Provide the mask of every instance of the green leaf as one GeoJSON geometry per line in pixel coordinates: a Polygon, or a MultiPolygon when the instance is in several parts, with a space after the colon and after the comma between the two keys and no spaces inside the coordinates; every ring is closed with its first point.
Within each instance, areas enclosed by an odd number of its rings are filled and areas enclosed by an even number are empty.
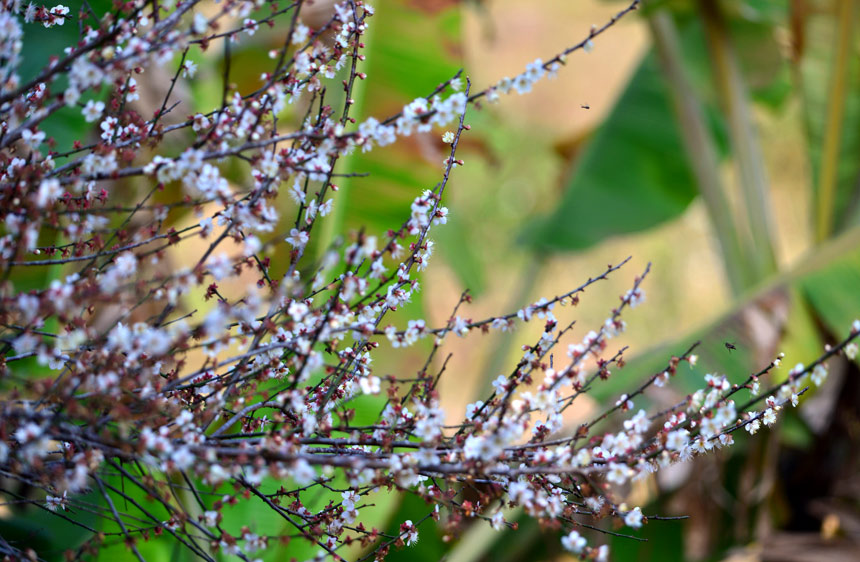
{"type": "Polygon", "coordinates": [[[787,446],[805,450],[814,445],[815,436],[794,408],[786,411],[780,426],[780,441],[787,446]]]}
{"type": "MultiPolygon", "coordinates": [[[[46,28],[40,23],[35,22],[23,25],[24,37],[24,46],[21,53],[22,61],[17,71],[23,84],[36,77],[48,64],[52,56],[61,55],[66,47],[74,47],[80,39],[82,29],[78,24],[78,10],[73,3],[69,15],[72,19],[61,26],[46,28]]],[[[39,125],[48,138],[52,138],[56,141],[55,150],[62,152],[71,149],[75,140],[88,141],[80,136],[82,131],[90,131],[92,127],[87,125],[78,107],[61,107],[51,118],[44,121],[39,125]]],[[[65,73],[59,73],[55,79],[48,84],[51,93],[56,94],[65,90],[68,84],[68,79],[65,73]]],[[[88,5],[100,17],[109,11],[112,6],[111,0],[92,0],[88,5]]],[[[100,93],[94,97],[91,91],[85,92],[79,103],[83,103],[89,98],[104,99],[108,88],[102,87],[100,93]]],[[[96,22],[90,17],[81,23],[95,27],[96,22]]]]}
{"type": "MultiPolygon", "coordinates": [[[[63,552],[68,549],[74,549],[83,543],[90,535],[89,531],[34,505],[26,505],[19,507],[13,505],[9,514],[0,519],[0,536],[21,549],[32,548],[42,558],[49,561],[59,561],[63,559],[63,552]]],[[[78,507],[74,507],[69,511],[61,511],[61,514],[92,528],[98,526],[97,517],[89,511],[78,507]]],[[[99,503],[100,499],[96,492],[80,496],[72,496],[70,499],[73,506],[79,502],[87,504],[99,503]]]]}
{"type": "Polygon", "coordinates": [[[525,233],[525,241],[536,249],[552,251],[584,249],[613,236],[648,229],[680,215],[697,194],[694,178],[686,160],[666,87],[653,54],[649,54],[643,61],[609,116],[588,144],[566,183],[564,194],[555,212],[547,218],[529,225],[525,233]]]}
{"type": "MultiPolygon", "coordinates": [[[[441,168],[434,170],[424,163],[414,161],[416,156],[408,148],[401,145],[391,145],[366,154],[354,156],[353,171],[369,174],[367,178],[355,178],[351,181],[348,205],[345,218],[346,228],[355,230],[364,228],[366,233],[372,235],[382,235],[389,229],[397,229],[409,219],[409,211],[412,201],[426,189],[432,188],[441,177],[441,168]]],[[[341,205],[345,203],[339,196],[336,204],[341,205]]]]}
{"type": "MultiPolygon", "coordinates": [[[[807,364],[817,358],[823,350],[823,343],[819,328],[816,324],[815,315],[809,304],[797,287],[793,287],[791,291],[792,295],[792,302],[785,328],[785,333],[782,338],[779,351],[785,353],[785,359],[789,368],[799,363],[807,364]]],[[[787,377],[788,369],[780,369],[774,373],[774,382],[783,382],[787,377]]]]}
{"type": "MultiPolygon", "coordinates": [[[[79,26],[78,9],[73,6],[81,3],[74,3],[68,15],[70,19],[62,25],[45,28],[40,22],[23,23],[24,39],[24,47],[21,52],[22,63],[17,70],[23,84],[36,77],[48,64],[52,56],[62,55],[63,49],[70,46],[74,47],[81,37],[81,26],[79,26]]],[[[112,9],[112,0],[90,0],[87,6],[92,8],[99,18],[112,9]]],[[[81,24],[95,27],[97,23],[91,15],[81,24]]],[[[66,78],[61,79],[66,83],[66,78]]]]}
{"type": "Polygon", "coordinates": [[[821,322],[834,337],[844,337],[850,329],[853,321],[860,317],[860,267],[860,250],[856,249],[841,256],[828,266],[804,276],[799,283],[800,289],[821,322]]]}
{"type": "Polygon", "coordinates": [[[776,26],[769,22],[742,20],[729,21],[729,29],[735,50],[740,54],[739,61],[745,84],[750,88],[751,98],[760,104],[773,109],[778,109],[790,96],[792,85],[789,67],[776,37],[776,26]]]}
{"type": "Polygon", "coordinates": [[[385,0],[380,2],[370,24],[378,30],[366,55],[368,80],[364,83],[367,88],[367,111],[372,112],[381,106],[396,110],[417,97],[427,96],[438,84],[452,77],[459,68],[459,36],[460,18],[458,9],[449,9],[435,16],[420,12],[404,3],[385,0]]]}
{"type": "Polygon", "coordinates": [[[434,231],[433,235],[437,238],[443,251],[441,252],[445,260],[452,268],[458,276],[465,289],[469,290],[473,296],[477,296],[484,290],[485,284],[484,272],[481,258],[475,244],[468,243],[468,228],[461,215],[453,214],[445,226],[434,231]]]}
{"type": "MultiPolygon", "coordinates": [[[[442,560],[446,554],[447,548],[440,535],[439,530],[433,518],[428,518],[418,526],[419,538],[418,544],[401,548],[392,547],[390,554],[386,558],[387,562],[428,562],[442,560]]],[[[412,494],[404,494],[398,508],[389,521],[386,530],[392,535],[399,534],[399,525],[409,519],[416,524],[433,511],[434,506],[426,503],[420,498],[412,494]]]]}

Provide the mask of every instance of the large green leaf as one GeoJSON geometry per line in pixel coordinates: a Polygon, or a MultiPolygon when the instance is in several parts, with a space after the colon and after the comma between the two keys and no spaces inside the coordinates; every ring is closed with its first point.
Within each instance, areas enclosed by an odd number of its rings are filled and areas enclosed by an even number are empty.
{"type": "Polygon", "coordinates": [[[365,83],[367,90],[366,108],[372,113],[374,109],[387,106],[391,109],[396,109],[418,97],[426,96],[439,84],[450,78],[458,69],[460,14],[455,7],[433,16],[421,12],[403,3],[384,0],[373,4],[378,9],[369,23],[376,31],[365,52],[367,59],[365,70],[369,78],[365,83]]]}
{"type": "Polygon", "coordinates": [[[455,214],[449,220],[447,225],[437,230],[435,234],[440,245],[443,249],[442,256],[451,267],[455,270],[464,286],[473,295],[477,296],[484,290],[485,278],[480,255],[476,245],[468,242],[468,227],[466,219],[460,215],[455,214]]]}
{"type": "MultiPolygon", "coordinates": [[[[38,22],[23,24],[24,37],[21,63],[17,70],[23,84],[39,75],[42,70],[46,68],[52,56],[61,55],[66,47],[74,47],[81,38],[81,27],[78,20],[79,3],[74,3],[69,14],[73,18],[62,25],[46,28],[38,22]]],[[[52,138],[56,141],[55,150],[62,152],[71,149],[74,140],[89,141],[81,136],[82,131],[89,131],[92,127],[86,123],[78,107],[63,107],[53,116],[42,123],[40,127],[46,134],[48,138],[52,138]]],[[[87,6],[100,16],[108,12],[112,6],[111,0],[92,0],[87,6]]],[[[52,95],[64,91],[68,84],[68,78],[61,72],[49,86],[52,95]]],[[[82,22],[85,25],[95,26],[97,22],[91,17],[82,22]]],[[[80,102],[84,102],[93,95],[88,91],[80,102]]],[[[103,88],[97,98],[104,98],[107,89],[103,88]]]]}
{"type": "MultiPolygon", "coordinates": [[[[685,560],[684,552],[685,532],[688,521],[653,521],[639,531],[624,529],[621,532],[644,538],[646,541],[636,541],[624,536],[612,536],[609,542],[612,555],[614,560],[659,560],[663,562],[681,562],[685,560]]],[[[658,504],[646,512],[666,513],[671,508],[658,504]]]]}
{"type": "MultiPolygon", "coordinates": [[[[389,520],[386,531],[392,535],[399,533],[399,525],[408,519],[417,525],[419,521],[425,520],[418,526],[419,540],[417,545],[400,548],[392,547],[391,552],[385,559],[390,562],[429,562],[444,559],[447,547],[440,534],[438,524],[431,518],[423,519],[434,510],[434,505],[429,505],[420,498],[412,494],[403,494],[399,507],[389,520]]],[[[392,495],[396,492],[387,492],[392,495]]]]}
{"type": "MultiPolygon", "coordinates": [[[[32,548],[43,560],[54,561],[63,560],[64,550],[74,550],[88,538],[89,532],[71,522],[56,516],[38,506],[25,504],[17,506],[13,504],[7,515],[0,519],[0,536],[19,548],[32,548]]],[[[82,496],[74,496],[69,499],[73,507],[68,511],[61,511],[61,514],[83,525],[92,527],[98,525],[97,517],[86,509],[77,506],[84,504],[92,504],[100,501],[96,493],[92,492],[82,496]]]]}
{"type": "Polygon", "coordinates": [[[615,235],[644,230],[676,217],[684,211],[697,193],[694,178],[684,156],[684,151],[672,110],[667,89],[654,56],[650,53],[643,61],[609,116],[588,144],[566,183],[564,194],[555,212],[547,218],[531,224],[526,230],[526,241],[536,248],[546,250],[584,249],[615,235]]]}
{"type": "Polygon", "coordinates": [[[820,321],[833,337],[841,338],[846,335],[853,321],[860,317],[860,258],[860,250],[856,249],[839,257],[829,266],[806,275],[800,280],[799,287],[820,321]]]}
{"type": "Polygon", "coordinates": [[[351,163],[354,171],[369,175],[368,177],[351,179],[348,193],[337,194],[336,205],[347,205],[345,216],[345,226],[349,229],[364,229],[368,234],[382,235],[389,229],[397,229],[409,219],[411,202],[426,189],[430,189],[440,180],[442,173],[441,167],[434,169],[416,158],[416,154],[408,148],[399,144],[376,149],[372,152],[354,157],[351,163]],[[348,200],[343,200],[342,195],[348,195],[348,200]]]}
{"type": "MultiPolygon", "coordinates": [[[[653,55],[649,54],[643,61],[612,111],[573,166],[561,201],[553,214],[528,226],[525,237],[530,246],[545,250],[573,250],[584,249],[612,236],[648,229],[680,215],[697,193],[696,184],[687,161],[667,89],[653,55]],[[592,209],[603,209],[595,214],[592,209]]],[[[785,14],[784,2],[764,2],[754,10],[742,9],[730,19],[731,34],[737,48],[750,55],[743,57],[743,72],[751,87],[755,101],[777,108],[787,97],[789,84],[787,71],[774,34],[775,14],[785,14]],[[761,17],[749,18],[754,13],[761,17]]],[[[685,3],[671,6],[677,13],[686,71],[705,108],[709,126],[717,148],[724,155],[727,151],[723,119],[715,110],[709,58],[702,36],[702,24],[685,3]]]]}

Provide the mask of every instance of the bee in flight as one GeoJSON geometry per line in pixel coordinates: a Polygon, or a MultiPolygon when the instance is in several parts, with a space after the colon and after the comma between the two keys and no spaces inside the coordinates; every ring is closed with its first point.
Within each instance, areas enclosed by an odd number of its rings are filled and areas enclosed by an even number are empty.
{"type": "Polygon", "coordinates": [[[731,353],[732,351],[737,349],[735,345],[733,343],[726,341],[724,344],[727,350],[731,353]]]}
{"type": "Polygon", "coordinates": [[[590,109],[590,105],[588,104],[581,104],[581,108],[586,110],[590,109]]]}

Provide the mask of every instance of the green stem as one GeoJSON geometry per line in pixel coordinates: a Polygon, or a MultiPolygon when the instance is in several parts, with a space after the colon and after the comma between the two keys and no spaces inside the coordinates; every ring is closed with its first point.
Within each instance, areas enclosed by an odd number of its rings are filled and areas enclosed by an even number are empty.
{"type": "Polygon", "coordinates": [[[706,125],[702,106],[683,68],[682,53],[676,27],[672,18],[664,9],[652,14],[648,19],[659,62],[671,93],[681,136],[706,209],[722,250],[724,266],[734,295],[738,296],[751,286],[754,279],[749,260],[740,242],[736,225],[720,177],[717,157],[712,138],[706,125]]]}
{"type": "Polygon", "coordinates": [[[718,3],[714,0],[700,0],[699,5],[701,9],[717,92],[728,120],[730,137],[740,177],[740,186],[752,238],[753,264],[756,268],[757,282],[776,272],[776,260],[773,246],[771,206],[769,198],[769,189],[762,151],[755,132],[751,107],[736,55],[732,47],[730,37],[718,3]]]}
{"type": "Polygon", "coordinates": [[[853,38],[856,21],[855,13],[857,4],[856,0],[838,0],[838,28],[836,42],[836,55],[832,71],[825,134],[823,142],[821,164],[817,190],[816,209],[815,240],[819,243],[829,238],[834,231],[835,199],[838,176],[838,167],[841,145],[849,63],[853,54],[852,50],[853,38]]]}

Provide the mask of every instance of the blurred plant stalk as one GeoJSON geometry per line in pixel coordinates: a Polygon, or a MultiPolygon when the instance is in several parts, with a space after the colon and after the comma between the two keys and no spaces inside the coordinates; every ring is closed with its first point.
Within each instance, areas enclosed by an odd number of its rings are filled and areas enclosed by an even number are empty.
{"type": "Polygon", "coordinates": [[[712,63],[712,77],[715,83],[720,103],[727,118],[733,153],[738,170],[742,197],[752,239],[752,263],[755,268],[757,281],[765,279],[777,270],[773,239],[773,222],[767,175],[764,166],[764,157],[755,131],[749,96],[719,3],[708,0],[699,0],[699,5],[705,29],[706,40],[712,63]]]}
{"type": "Polygon", "coordinates": [[[660,64],[670,89],[681,135],[709,217],[723,252],[726,272],[733,294],[736,298],[752,286],[756,280],[754,267],[738,236],[738,228],[731,211],[719,173],[717,155],[711,135],[707,128],[702,107],[684,70],[678,33],[672,17],[666,11],[657,11],[647,19],[660,64]]]}
{"type": "Polygon", "coordinates": [[[837,4],[837,20],[838,24],[833,66],[830,81],[829,100],[821,166],[818,182],[817,197],[815,203],[816,212],[815,219],[815,243],[821,243],[833,235],[836,210],[835,206],[838,175],[838,166],[843,134],[846,99],[848,85],[849,63],[852,56],[852,48],[857,22],[858,4],[857,0],[839,0],[837,4]]]}

